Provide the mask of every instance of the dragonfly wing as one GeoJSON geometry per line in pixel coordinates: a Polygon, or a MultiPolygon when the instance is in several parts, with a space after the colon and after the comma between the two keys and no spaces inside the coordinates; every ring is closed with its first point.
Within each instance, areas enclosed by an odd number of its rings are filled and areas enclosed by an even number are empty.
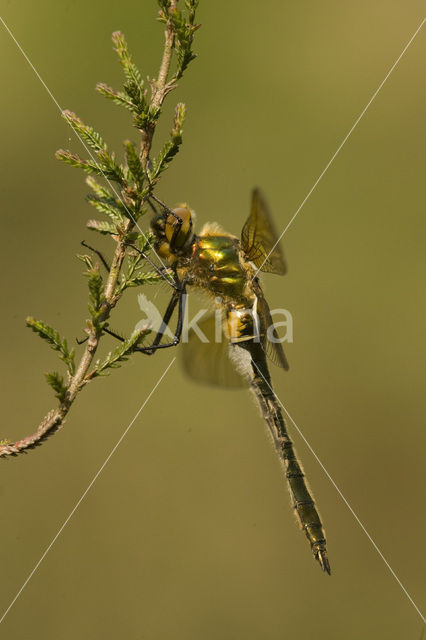
{"type": "Polygon", "coordinates": [[[241,242],[242,248],[248,259],[254,263],[258,269],[264,272],[274,273],[284,275],[287,270],[284,258],[279,242],[279,238],[274,226],[268,207],[260,191],[257,188],[252,191],[252,201],[250,214],[242,230],[241,237],[241,242]]]}
{"type": "Polygon", "coordinates": [[[232,389],[246,388],[250,385],[243,376],[239,374],[229,357],[229,343],[220,330],[221,341],[216,341],[216,330],[215,315],[213,314],[198,322],[198,326],[209,342],[202,342],[196,332],[191,329],[188,333],[188,341],[183,343],[179,351],[183,368],[187,375],[195,381],[204,384],[217,386],[232,389]]]}
{"type": "Polygon", "coordinates": [[[262,338],[262,345],[269,359],[277,366],[289,370],[289,365],[286,357],[279,337],[274,325],[268,305],[262,294],[258,290],[257,295],[257,310],[260,317],[261,325],[261,333],[264,334],[262,338]]]}

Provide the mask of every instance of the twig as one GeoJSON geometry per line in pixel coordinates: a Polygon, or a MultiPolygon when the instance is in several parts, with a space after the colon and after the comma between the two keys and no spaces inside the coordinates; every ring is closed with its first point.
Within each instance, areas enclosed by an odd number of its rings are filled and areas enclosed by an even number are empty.
{"type": "MultiPolygon", "coordinates": [[[[165,97],[168,93],[167,88],[167,80],[171,62],[173,50],[173,46],[175,34],[175,28],[170,19],[166,22],[165,34],[164,32],[165,41],[162,60],[157,81],[153,80],[151,84],[152,93],[151,98],[151,107],[156,110],[160,109],[165,97]]],[[[146,170],[147,163],[155,129],[155,122],[151,122],[142,133],[142,137],[139,157],[142,165],[146,170]]],[[[170,7],[171,11],[176,10],[176,0],[172,0],[170,7]]]]}
{"type": "MultiPolygon", "coordinates": [[[[181,130],[184,113],[183,105],[178,105],[171,141],[166,144],[155,163],[155,176],[153,181],[147,164],[161,107],[166,96],[176,85],[168,81],[173,51],[182,59],[182,51],[190,60],[195,56],[191,53],[192,33],[196,27],[193,22],[197,0],[189,0],[188,4],[190,15],[186,24],[184,12],[177,11],[177,0],[159,0],[160,8],[159,19],[165,23],[165,43],[158,78],[151,83],[151,99],[146,102],[142,78],[132,60],[123,36],[120,32],[113,33],[113,40],[127,79],[124,92],[116,92],[105,84],[98,85],[98,91],[107,97],[133,111],[134,123],[141,133],[141,143],[138,160],[131,143],[125,143],[126,149],[127,168],[135,182],[130,187],[125,175],[126,169],[116,164],[113,154],[108,154],[106,145],[98,134],[70,112],[64,112],[64,117],[75,130],[82,141],[94,149],[98,159],[85,161],[69,151],[59,150],[57,157],[71,165],[102,176],[119,184],[121,189],[121,198],[115,199],[110,192],[91,178],[87,181],[96,194],[88,202],[111,217],[113,224],[91,221],[89,227],[102,233],[115,233],[114,237],[117,243],[106,283],[103,288],[101,277],[88,256],[80,256],[88,267],[91,320],[86,331],[88,335],[83,354],[78,364],[74,367],[74,353],[69,351],[65,340],[61,340],[58,333],[47,325],[31,318],[27,319],[27,324],[54,348],[68,367],[67,384],[58,373],[47,374],[48,381],[57,393],[60,404],[45,416],[35,432],[15,442],[0,440],[0,456],[13,456],[39,444],[61,427],[77,395],[90,380],[97,375],[96,367],[89,372],[106,324],[125,287],[117,285],[125,257],[129,234],[134,230],[137,218],[160,175],[177,151],[181,141],[181,130]],[[143,189],[143,183],[147,178],[149,185],[143,189]]],[[[119,356],[108,359],[103,365],[99,365],[99,372],[109,366],[115,366],[118,361],[125,360],[140,339],[141,335],[131,337],[119,356]]],[[[143,251],[149,250],[149,240],[143,251]]]]}

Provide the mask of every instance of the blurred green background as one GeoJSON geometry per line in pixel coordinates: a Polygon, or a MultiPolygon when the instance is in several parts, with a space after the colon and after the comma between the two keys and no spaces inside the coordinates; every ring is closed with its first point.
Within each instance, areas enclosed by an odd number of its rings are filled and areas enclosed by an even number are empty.
{"type": "MultiPolygon", "coordinates": [[[[257,410],[247,394],[199,387],[184,378],[176,362],[4,621],[1,638],[209,640],[405,638],[419,640],[422,621],[293,427],[292,434],[325,522],[333,575],[322,575],[294,521],[280,469],[257,410]]],[[[284,278],[264,277],[270,305],[290,309],[294,319],[294,343],[286,347],[291,369],[272,371],[277,393],[419,607],[424,601],[424,441],[422,423],[426,412],[424,386],[424,220],[420,137],[424,126],[425,89],[422,72],[426,41],[422,30],[283,239],[290,273],[284,278]]],[[[278,227],[283,229],[421,21],[424,5],[417,1],[341,2],[234,2],[201,0],[196,48],[199,55],[176,92],[169,97],[158,139],[167,134],[174,104],[182,99],[189,107],[183,148],[156,193],[170,205],[186,199],[197,212],[199,225],[215,219],[237,236],[248,213],[250,189],[259,184],[267,196],[278,227]]],[[[82,173],[56,162],[53,152],[63,146],[82,152],[54,104],[4,29],[0,24],[1,87],[2,331],[1,437],[18,438],[31,431],[55,402],[42,373],[57,366],[56,357],[23,323],[29,313],[52,324],[71,340],[81,334],[86,316],[86,283],[76,258],[80,240],[97,240],[84,226],[93,211],[84,201],[86,190],[82,173]]],[[[123,369],[87,388],[79,397],[62,431],[36,451],[1,465],[1,611],[5,610],[173,356],[170,350],[149,359],[135,356],[123,369]]],[[[119,88],[122,76],[109,40],[113,30],[122,29],[144,74],[156,75],[163,43],[156,2],[4,2],[1,14],[62,107],[71,109],[98,129],[118,152],[124,138],[139,139],[126,114],[93,91],[98,80],[119,88]]],[[[141,317],[133,289],[112,324],[128,332],[141,317]]],[[[165,305],[164,292],[155,301],[165,305]]]]}

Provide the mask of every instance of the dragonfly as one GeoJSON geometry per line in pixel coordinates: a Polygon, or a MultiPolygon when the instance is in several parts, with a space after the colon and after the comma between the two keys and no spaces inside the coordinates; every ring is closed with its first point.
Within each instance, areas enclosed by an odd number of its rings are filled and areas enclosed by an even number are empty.
{"type": "MultiPolygon", "coordinates": [[[[193,214],[186,204],[171,209],[152,195],[161,208],[160,214],[151,203],[156,214],[151,223],[155,238],[155,251],[174,273],[173,294],[165,313],[162,324],[152,344],[136,349],[151,356],[156,350],[177,345],[181,340],[185,309],[185,301],[188,287],[206,292],[212,300],[219,314],[225,341],[211,340],[207,343],[200,342],[192,332],[182,347],[184,369],[194,380],[229,387],[250,386],[274,442],[289,489],[293,508],[301,528],[306,535],[314,557],[319,563],[323,571],[331,574],[324,529],[301,464],[296,455],[279,402],[273,390],[268,362],[271,361],[283,369],[288,369],[288,363],[272,320],[269,308],[264,296],[258,275],[259,271],[281,275],[286,273],[286,264],[266,201],[258,188],[252,191],[250,213],[239,238],[226,232],[217,224],[207,223],[197,235],[193,229],[193,214]],[[163,343],[163,337],[176,307],[179,311],[173,340],[163,343]]],[[[197,325],[208,338],[217,337],[215,325],[217,313],[197,325]]]]}

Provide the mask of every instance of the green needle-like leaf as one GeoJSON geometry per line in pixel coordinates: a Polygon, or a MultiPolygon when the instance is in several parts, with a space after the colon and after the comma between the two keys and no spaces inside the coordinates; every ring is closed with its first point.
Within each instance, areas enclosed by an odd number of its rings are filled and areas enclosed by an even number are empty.
{"type": "Polygon", "coordinates": [[[120,201],[114,200],[110,198],[101,198],[90,193],[87,197],[87,201],[99,211],[109,216],[113,223],[117,224],[121,224],[124,222],[126,215],[126,211],[124,207],[120,201]]]}
{"type": "Polygon", "coordinates": [[[100,322],[100,317],[103,310],[103,305],[105,301],[105,297],[103,291],[103,280],[99,270],[99,265],[95,265],[94,267],[88,270],[85,274],[88,278],[89,296],[89,301],[88,306],[94,326],[99,332],[102,328],[103,323],[100,322]]]}
{"type": "Polygon", "coordinates": [[[117,227],[113,224],[107,221],[103,221],[92,219],[86,223],[87,228],[94,231],[97,231],[102,234],[107,235],[117,235],[117,227]]]}
{"type": "Polygon", "coordinates": [[[75,372],[74,358],[74,350],[69,350],[66,339],[61,339],[59,332],[54,329],[45,323],[41,321],[36,320],[32,317],[27,317],[26,324],[36,333],[49,344],[52,348],[60,353],[60,357],[66,364],[71,375],[75,372]]]}
{"type": "Polygon", "coordinates": [[[127,80],[132,82],[142,87],[143,83],[142,75],[137,67],[133,62],[132,57],[129,52],[127,43],[122,32],[116,30],[112,35],[113,44],[122,65],[127,80]]]}
{"type": "Polygon", "coordinates": [[[104,83],[98,83],[96,86],[97,91],[106,98],[110,99],[117,104],[126,108],[131,111],[135,110],[136,106],[131,99],[126,93],[122,92],[117,92],[110,87],[104,83]]]}
{"type": "Polygon", "coordinates": [[[139,189],[142,188],[145,176],[145,173],[140,160],[137,152],[132,142],[127,140],[124,144],[125,148],[127,165],[136,184],[139,189]]]}
{"type": "Polygon", "coordinates": [[[116,368],[120,366],[122,362],[126,361],[140,343],[143,338],[150,333],[150,328],[139,330],[134,332],[128,339],[123,341],[114,351],[109,353],[105,360],[101,364],[98,363],[91,375],[91,378],[101,375],[105,375],[105,370],[112,368],[116,368]]]}
{"type": "Polygon", "coordinates": [[[106,143],[104,142],[99,133],[89,126],[84,124],[81,119],[72,112],[68,110],[64,110],[61,115],[85,143],[97,152],[102,151],[106,151],[107,147],[106,143]]]}
{"type": "Polygon", "coordinates": [[[46,380],[48,384],[52,387],[55,392],[55,395],[62,403],[65,398],[66,393],[68,388],[64,385],[63,377],[58,374],[60,373],[54,372],[50,372],[45,374],[46,380]]]}

